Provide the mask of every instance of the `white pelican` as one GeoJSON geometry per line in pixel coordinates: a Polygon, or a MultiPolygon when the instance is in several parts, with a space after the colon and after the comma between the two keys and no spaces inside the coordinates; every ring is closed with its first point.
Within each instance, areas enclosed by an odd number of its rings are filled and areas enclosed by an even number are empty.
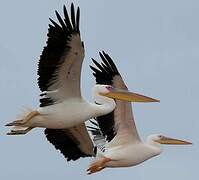
{"type": "MultiPolygon", "coordinates": [[[[93,133],[94,141],[97,147],[97,156],[96,160],[92,163],[88,169],[88,174],[91,174],[101,170],[107,167],[127,167],[136,165],[153,157],[159,155],[162,151],[161,144],[174,144],[179,145],[192,144],[186,141],[170,138],[160,134],[156,134],[148,136],[146,142],[141,141],[137,131],[133,116],[132,107],[130,102],[126,102],[118,100],[116,100],[116,107],[114,111],[106,115],[101,116],[96,118],[96,122],[90,121],[95,125],[88,128],[93,133]]],[[[103,52],[104,54],[100,53],[103,62],[100,64],[93,60],[97,68],[91,67],[93,69],[97,84],[109,84],[115,88],[127,90],[127,88],[121,76],[112,60],[109,55],[103,52]]]]}
{"type": "Polygon", "coordinates": [[[76,159],[82,156],[89,156],[93,155],[93,145],[90,139],[84,123],[88,119],[106,114],[112,111],[115,107],[115,102],[112,98],[136,102],[157,102],[157,100],[144,96],[133,93],[121,91],[113,88],[109,85],[99,85],[95,86],[93,91],[94,95],[94,99],[99,101],[100,105],[88,102],[82,97],[80,89],[81,70],[84,57],[84,45],[81,39],[79,27],[80,13],[79,7],[77,8],[77,12],[75,13],[74,5],[71,3],[71,14],[69,18],[65,5],[63,9],[64,13],[64,17],[63,20],[57,11],[56,12],[58,23],[50,19],[51,24],[49,24],[47,46],[45,46],[39,60],[38,75],[39,75],[38,82],[39,87],[42,92],[40,102],[40,107],[34,110],[29,109],[17,120],[7,124],[7,126],[15,126],[7,135],[12,135],[25,134],[33,128],[38,127],[48,128],[45,131],[46,136],[49,141],[54,144],[57,149],[60,149],[67,159],[67,160],[76,159]]]}

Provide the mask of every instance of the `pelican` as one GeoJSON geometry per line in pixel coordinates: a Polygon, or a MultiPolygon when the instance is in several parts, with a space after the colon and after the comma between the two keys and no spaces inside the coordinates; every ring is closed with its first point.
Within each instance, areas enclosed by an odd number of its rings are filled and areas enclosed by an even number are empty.
{"type": "Polygon", "coordinates": [[[94,86],[93,91],[94,101],[99,101],[100,105],[89,102],[82,97],[80,88],[81,70],[84,57],[84,44],[81,38],[79,27],[80,19],[80,8],[78,7],[76,11],[72,2],[70,17],[65,6],[63,7],[64,17],[63,19],[57,11],[55,12],[58,22],[50,19],[51,23],[49,24],[47,44],[44,48],[39,60],[38,67],[38,85],[41,91],[40,107],[33,109],[28,109],[21,115],[19,119],[5,125],[14,127],[7,135],[14,135],[25,134],[35,127],[45,128],[45,134],[48,140],[58,149],[64,154],[68,161],[70,160],[74,160],[82,156],[89,156],[93,155],[93,145],[91,140],[88,139],[89,135],[86,129],[84,122],[91,118],[104,115],[113,111],[116,105],[114,99],[118,99],[126,101],[139,102],[157,102],[158,100],[134,93],[113,88],[111,85],[98,85],[94,86]],[[78,143],[78,147],[73,145],[78,143]]]}
{"type": "MultiPolygon", "coordinates": [[[[163,150],[161,144],[186,145],[193,144],[187,141],[171,138],[165,136],[160,134],[156,134],[148,136],[146,142],[142,142],[137,131],[133,115],[131,103],[118,100],[116,100],[116,108],[111,113],[101,116],[97,117],[95,120],[91,121],[94,126],[88,126],[89,131],[91,131],[95,143],[97,148],[97,155],[96,160],[92,163],[88,169],[88,175],[102,170],[107,167],[125,167],[134,166],[143,162],[151,158],[160,154],[163,150]]],[[[122,78],[113,61],[109,55],[104,52],[99,54],[103,62],[100,64],[93,59],[93,61],[97,67],[91,66],[95,76],[97,84],[109,84],[114,88],[118,88],[122,89],[126,91],[128,90],[122,78]]],[[[101,102],[95,102],[99,104],[101,102]]]]}

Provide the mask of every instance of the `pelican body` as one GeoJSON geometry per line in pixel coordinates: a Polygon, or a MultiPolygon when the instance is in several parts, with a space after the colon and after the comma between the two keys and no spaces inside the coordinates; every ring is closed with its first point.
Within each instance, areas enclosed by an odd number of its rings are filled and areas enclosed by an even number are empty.
{"type": "MultiPolygon", "coordinates": [[[[163,149],[160,142],[162,138],[166,138],[166,137],[163,136],[158,134],[153,134],[155,135],[151,135],[147,138],[146,142],[142,142],[142,141],[136,143],[132,141],[131,142],[129,138],[129,142],[121,145],[117,143],[117,146],[110,147],[112,146],[107,145],[107,149],[103,154],[103,156],[109,159],[111,159],[110,161],[106,163],[106,167],[128,167],[137,165],[151,158],[160,154],[163,150],[163,149]]],[[[175,145],[182,144],[191,144],[190,142],[178,140],[176,138],[176,143],[170,143],[173,144],[177,144],[175,145]]],[[[167,142],[171,142],[171,138],[168,138],[167,137],[167,142]]]]}
{"type": "Polygon", "coordinates": [[[137,165],[153,157],[158,155],[162,152],[162,148],[161,147],[157,147],[150,144],[141,142],[136,144],[129,142],[128,144],[124,144],[124,147],[122,146],[115,147],[111,148],[111,147],[107,149],[107,150],[104,154],[105,157],[110,159],[112,160],[106,163],[106,167],[128,167],[137,165]]]}
{"type": "Polygon", "coordinates": [[[63,7],[64,17],[62,18],[57,11],[55,11],[58,23],[51,19],[50,18],[51,23],[49,24],[47,44],[44,48],[40,57],[38,65],[38,85],[41,91],[40,106],[39,108],[34,110],[27,108],[25,113],[21,115],[19,119],[7,124],[6,126],[14,126],[8,134],[9,135],[16,135],[25,134],[35,127],[41,127],[45,128],[45,134],[47,138],[57,149],[61,149],[61,151],[68,160],[75,160],[83,156],[90,156],[94,155],[93,150],[93,144],[86,129],[84,122],[91,118],[107,114],[113,111],[116,105],[114,99],[118,99],[126,101],[141,102],[157,102],[158,100],[134,93],[113,88],[112,86],[104,84],[102,85],[96,85],[93,90],[94,100],[99,101],[101,104],[91,103],[85,100],[82,96],[80,88],[81,82],[81,71],[85,53],[84,44],[81,38],[79,26],[80,20],[80,11],[79,6],[76,12],[72,2],[70,17],[66,8],[67,7],[63,7]],[[74,146],[75,141],[78,147],[74,146]],[[64,137],[63,142],[60,140],[64,137]]]}
{"type": "MultiPolygon", "coordinates": [[[[191,144],[190,142],[171,138],[158,134],[148,136],[146,142],[144,142],[141,140],[137,131],[133,115],[132,106],[130,102],[121,101],[116,99],[116,108],[110,113],[102,116],[98,116],[95,120],[90,121],[93,125],[88,127],[93,136],[93,140],[97,148],[96,158],[87,170],[89,175],[90,174],[97,172],[107,167],[127,167],[134,166],[143,162],[151,158],[160,154],[163,150],[161,144],[173,144],[180,145],[191,144]]],[[[109,55],[104,52],[99,54],[103,62],[100,64],[93,59],[93,61],[96,67],[91,66],[95,76],[97,84],[106,83],[104,84],[109,84],[115,88],[119,88],[127,91],[128,89],[114,63],[109,55]]]]}
{"type": "Polygon", "coordinates": [[[149,137],[146,143],[142,142],[137,132],[133,116],[132,108],[130,102],[160,102],[158,100],[138,94],[129,92],[120,75],[115,65],[109,55],[105,53],[100,53],[103,63],[100,64],[93,60],[97,68],[91,66],[97,83],[93,90],[94,103],[87,102],[82,96],[80,88],[81,71],[85,53],[84,44],[81,38],[79,27],[80,17],[80,10],[78,6],[76,13],[72,3],[70,17],[64,5],[64,18],[62,18],[56,10],[56,16],[58,23],[51,19],[49,24],[47,44],[44,48],[40,57],[38,65],[38,85],[41,91],[40,107],[34,110],[26,108],[26,112],[18,119],[5,126],[14,126],[7,135],[14,135],[25,134],[35,127],[41,127],[46,128],[44,132],[48,141],[54,145],[63,154],[67,161],[76,160],[82,157],[97,156],[97,160],[88,167],[88,175],[97,172],[107,167],[122,167],[133,166],[161,153],[160,143],[181,144],[191,144],[191,143],[158,135],[149,137]],[[92,118],[96,118],[96,122],[94,122],[95,127],[90,127],[93,135],[93,142],[90,137],[85,125],[85,121],[92,118]],[[97,148],[97,155],[96,150],[95,145],[97,148]]]}
{"type": "Polygon", "coordinates": [[[53,129],[63,129],[75,126],[75,125],[80,124],[85,121],[91,118],[103,115],[113,111],[116,105],[114,100],[110,98],[97,95],[98,91],[102,93],[107,93],[109,92],[106,85],[97,85],[93,87],[94,100],[97,99],[103,100],[103,104],[99,105],[98,105],[94,103],[90,103],[83,99],[78,99],[76,98],[65,101],[62,102],[64,103],[60,103],[48,106],[38,108],[37,111],[39,114],[26,123],[25,126],[32,127],[41,127],[53,129]]]}

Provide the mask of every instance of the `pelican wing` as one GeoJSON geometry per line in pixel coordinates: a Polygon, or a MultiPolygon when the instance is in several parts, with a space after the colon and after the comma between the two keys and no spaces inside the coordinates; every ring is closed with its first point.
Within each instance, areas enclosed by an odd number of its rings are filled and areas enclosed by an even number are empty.
{"type": "MultiPolygon", "coordinates": [[[[114,100],[116,101],[116,107],[114,111],[106,115],[98,117],[96,119],[103,134],[106,138],[107,141],[111,141],[116,138],[115,136],[117,136],[118,141],[122,139],[123,140],[140,141],[140,140],[136,127],[134,120],[131,103],[118,100],[114,100]]],[[[102,62],[100,65],[97,61],[96,62],[93,58],[93,61],[96,66],[97,67],[90,66],[93,71],[94,71],[93,75],[95,76],[97,85],[98,84],[104,84],[111,85],[116,88],[125,89],[123,90],[128,90],[118,70],[110,56],[104,52],[100,53],[100,55],[102,62]]]]}
{"type": "Polygon", "coordinates": [[[95,120],[89,120],[89,121],[91,125],[92,126],[87,125],[87,130],[90,131],[93,137],[93,142],[94,140],[95,147],[97,147],[96,151],[95,149],[95,155],[97,152],[97,150],[101,150],[99,151],[104,152],[105,150],[106,142],[107,144],[106,138],[103,134],[100,128],[99,129],[99,125],[96,121],[95,123],[95,120]]]}
{"type": "Polygon", "coordinates": [[[94,156],[94,147],[92,141],[89,136],[88,132],[84,123],[82,124],[71,128],[65,129],[45,129],[45,134],[49,142],[53,144],[57,150],[61,150],[59,151],[64,155],[67,160],[68,161],[72,160],[76,160],[80,158],[81,157],[85,157],[94,156]]]}
{"type": "Polygon", "coordinates": [[[69,98],[81,98],[80,85],[80,80],[82,63],[84,58],[84,50],[83,43],[81,40],[79,27],[80,11],[78,6],[77,12],[75,13],[74,5],[71,3],[71,17],[69,18],[65,5],[63,9],[64,11],[64,16],[63,20],[56,10],[56,15],[58,20],[58,24],[50,18],[51,24],[49,24],[47,46],[44,47],[42,54],[40,57],[38,71],[39,78],[38,79],[38,84],[40,89],[43,93],[41,94],[42,98],[40,100],[40,106],[47,106],[52,104],[61,102],[69,98]]]}
{"type": "MultiPolygon", "coordinates": [[[[84,48],[83,43],[81,40],[79,27],[80,11],[78,6],[77,11],[75,14],[74,4],[71,4],[71,13],[70,18],[65,6],[63,7],[64,12],[64,16],[63,20],[56,10],[56,14],[58,21],[58,23],[50,19],[51,24],[49,24],[47,45],[43,50],[42,55],[40,56],[38,72],[39,77],[38,82],[39,87],[42,92],[40,102],[41,107],[50,105],[61,102],[67,99],[72,98],[81,98],[80,86],[81,70],[82,64],[84,57],[84,48]]],[[[84,122],[83,124],[71,128],[65,129],[45,129],[45,133],[48,140],[51,143],[68,159],[66,161],[75,160],[81,157],[92,156],[93,154],[93,144],[86,129],[84,122]]]]}

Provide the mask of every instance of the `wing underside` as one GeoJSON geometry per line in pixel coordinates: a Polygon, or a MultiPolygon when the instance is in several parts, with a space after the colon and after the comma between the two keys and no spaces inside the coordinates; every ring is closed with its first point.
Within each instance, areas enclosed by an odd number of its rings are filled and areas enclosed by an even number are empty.
{"type": "MultiPolygon", "coordinates": [[[[117,140],[120,139],[128,139],[130,136],[131,140],[139,141],[140,140],[135,124],[132,110],[132,106],[130,102],[126,102],[118,100],[115,100],[116,104],[116,107],[114,111],[106,115],[95,118],[98,123],[100,129],[108,142],[109,142],[116,138],[115,136],[120,137],[122,136],[122,138],[117,138],[117,140]]],[[[90,66],[93,71],[93,75],[95,76],[97,85],[98,84],[104,84],[111,85],[116,88],[125,89],[123,90],[128,90],[128,89],[123,80],[113,61],[109,55],[104,52],[100,53],[100,55],[102,62],[100,65],[97,61],[96,62],[93,58],[93,61],[96,67],[90,66]]]]}
{"type": "Polygon", "coordinates": [[[87,157],[94,156],[94,147],[91,139],[90,138],[84,123],[82,124],[71,128],[65,129],[47,129],[45,130],[45,134],[49,142],[53,144],[57,150],[59,150],[64,156],[67,160],[68,161],[72,160],[76,160],[80,158],[81,157],[87,157]]]}
{"type": "Polygon", "coordinates": [[[68,13],[64,5],[64,16],[63,20],[56,10],[56,14],[58,21],[58,23],[51,19],[50,18],[51,24],[49,24],[47,45],[44,48],[38,64],[38,76],[39,74],[38,83],[39,87],[42,92],[40,102],[41,107],[61,102],[69,98],[74,97],[79,98],[81,97],[80,86],[81,69],[84,56],[84,49],[83,44],[80,37],[79,25],[80,13],[79,7],[78,6],[76,14],[73,3],[71,6],[71,16],[69,17],[68,13]]]}
{"type": "MultiPolygon", "coordinates": [[[[39,74],[38,83],[39,87],[42,92],[40,102],[40,107],[48,106],[53,104],[60,103],[70,98],[77,98],[81,99],[80,84],[82,63],[84,58],[84,46],[81,40],[79,26],[80,14],[80,10],[78,6],[76,13],[72,2],[70,17],[67,11],[65,5],[63,9],[64,15],[63,19],[56,10],[56,18],[57,16],[58,23],[51,19],[50,18],[51,24],[49,24],[47,46],[44,47],[42,54],[39,61],[38,76],[39,74]]],[[[54,145],[65,157],[67,161],[79,159],[81,157],[94,156],[93,148],[93,144],[86,129],[84,122],[83,124],[71,128],[65,129],[45,129],[45,134],[48,141],[54,145]]]]}

